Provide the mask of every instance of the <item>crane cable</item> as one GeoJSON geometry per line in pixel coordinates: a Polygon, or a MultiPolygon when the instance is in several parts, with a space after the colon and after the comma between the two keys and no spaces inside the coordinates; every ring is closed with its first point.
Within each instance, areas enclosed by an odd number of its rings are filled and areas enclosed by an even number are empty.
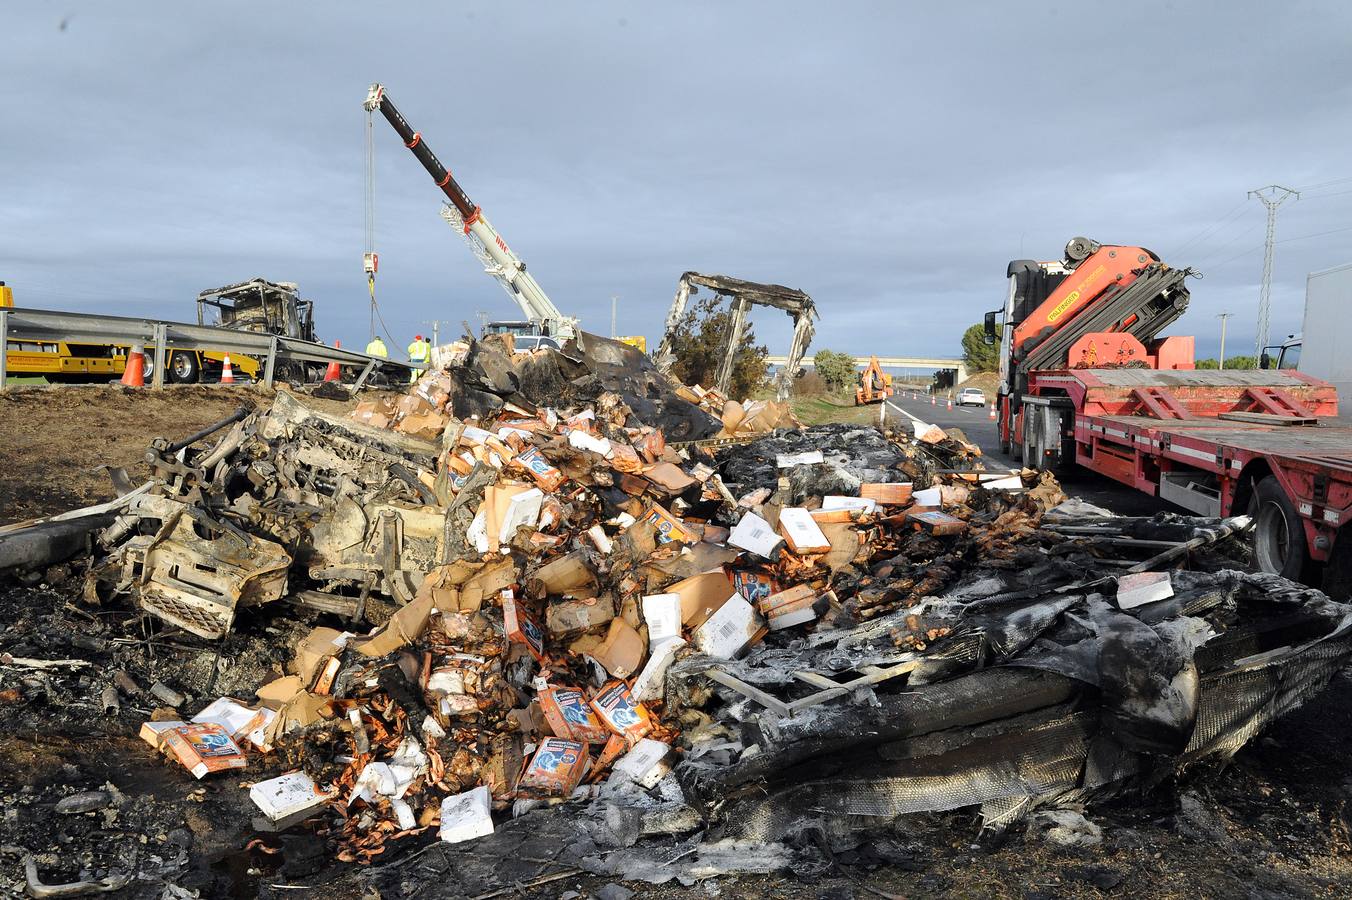
{"type": "Polygon", "coordinates": [[[375,258],[375,163],[373,110],[367,108],[365,128],[365,187],[364,210],[364,237],[363,260],[366,271],[370,301],[370,323],[369,327],[370,339],[374,340],[377,334],[376,325],[378,320],[385,336],[390,342],[390,346],[397,346],[379,310],[374,287],[376,268],[372,262],[375,258]]]}

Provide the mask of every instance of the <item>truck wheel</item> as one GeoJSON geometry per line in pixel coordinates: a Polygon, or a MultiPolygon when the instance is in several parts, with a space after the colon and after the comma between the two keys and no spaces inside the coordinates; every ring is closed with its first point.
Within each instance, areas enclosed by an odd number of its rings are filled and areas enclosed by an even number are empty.
{"type": "Polygon", "coordinates": [[[200,378],[200,364],[195,353],[174,352],[171,357],[168,369],[169,378],[174,383],[197,383],[200,378]]]}
{"type": "Polygon", "coordinates": [[[1294,507],[1274,476],[1268,475],[1257,484],[1254,495],[1255,535],[1255,557],[1261,570],[1295,580],[1299,579],[1307,558],[1307,547],[1304,526],[1294,507]]]}

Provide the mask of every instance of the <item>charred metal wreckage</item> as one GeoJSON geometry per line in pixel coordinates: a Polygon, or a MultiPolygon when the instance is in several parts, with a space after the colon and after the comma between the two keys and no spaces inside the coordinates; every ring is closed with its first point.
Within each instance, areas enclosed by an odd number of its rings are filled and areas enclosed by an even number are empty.
{"type": "MultiPolygon", "coordinates": [[[[509,337],[437,347],[431,370],[402,398],[362,404],[346,418],[315,411],[289,393],[180,443],[151,446],[152,481],[78,520],[94,531],[85,601],[107,605],[127,596],[141,612],[212,644],[242,617],[298,605],[332,616],[297,643],[286,674],[258,687],[256,698],[222,698],[187,719],[147,722],[141,736],[196,775],[249,769],[260,830],[309,829],[342,861],[375,863],[365,875],[383,896],[413,895],[432,878],[471,895],[582,870],[656,882],[786,868],[824,841],[837,849],[907,813],[979,807],[984,828],[999,832],[1037,807],[1098,799],[1234,752],[1271,721],[1322,689],[1352,652],[1352,608],[1289,581],[1230,569],[1245,519],[1121,518],[1073,512],[1050,475],[985,471],[976,448],[934,426],[892,435],[852,425],[798,429],[785,408],[670,383],[631,347],[583,334],[560,351],[513,352],[509,337]],[[416,843],[418,855],[386,852],[416,843]]],[[[71,553],[70,538],[25,544],[55,553],[71,553]]],[[[0,554],[20,536],[49,523],[0,532],[0,554]]]]}

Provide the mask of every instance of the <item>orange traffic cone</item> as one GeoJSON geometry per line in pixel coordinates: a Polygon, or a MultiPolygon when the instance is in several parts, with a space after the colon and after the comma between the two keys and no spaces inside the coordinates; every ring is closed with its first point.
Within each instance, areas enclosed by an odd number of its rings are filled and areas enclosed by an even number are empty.
{"type": "Polygon", "coordinates": [[[989,412],[988,417],[991,421],[996,419],[996,412],[995,405],[991,404],[989,407],[989,412]]]}
{"type": "Polygon", "coordinates": [[[931,394],[931,403],[932,407],[937,405],[937,401],[935,396],[931,394]]]}
{"type": "MultiPolygon", "coordinates": [[[[340,365],[337,361],[333,361],[328,364],[324,378],[324,382],[335,382],[341,380],[341,369],[340,365]]],[[[334,347],[341,350],[341,340],[336,340],[334,347]]]]}
{"type": "Polygon", "coordinates": [[[948,398],[947,403],[947,409],[951,410],[953,407],[953,402],[952,398],[948,398]]]}
{"type": "Polygon", "coordinates": [[[235,381],[229,355],[225,354],[223,360],[223,365],[220,383],[225,384],[233,384],[235,381]]]}
{"type": "Polygon", "coordinates": [[[127,358],[120,383],[127,386],[144,387],[144,345],[137,344],[132,346],[127,358]]]}

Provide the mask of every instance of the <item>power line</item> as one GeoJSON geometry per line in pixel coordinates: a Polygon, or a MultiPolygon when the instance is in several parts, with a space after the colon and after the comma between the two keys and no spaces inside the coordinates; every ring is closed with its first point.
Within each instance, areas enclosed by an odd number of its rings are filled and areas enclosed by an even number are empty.
{"type": "Polygon", "coordinates": [[[1175,258],[1179,257],[1184,250],[1213,233],[1241,214],[1247,206],[1247,198],[1233,209],[1211,225],[1206,227],[1175,249],[1171,256],[1175,258]]]}
{"type": "Polygon", "coordinates": [[[1344,177],[1315,184],[1300,188],[1298,192],[1303,194],[1308,191],[1314,191],[1326,187],[1352,182],[1352,177],[1344,177]]]}

